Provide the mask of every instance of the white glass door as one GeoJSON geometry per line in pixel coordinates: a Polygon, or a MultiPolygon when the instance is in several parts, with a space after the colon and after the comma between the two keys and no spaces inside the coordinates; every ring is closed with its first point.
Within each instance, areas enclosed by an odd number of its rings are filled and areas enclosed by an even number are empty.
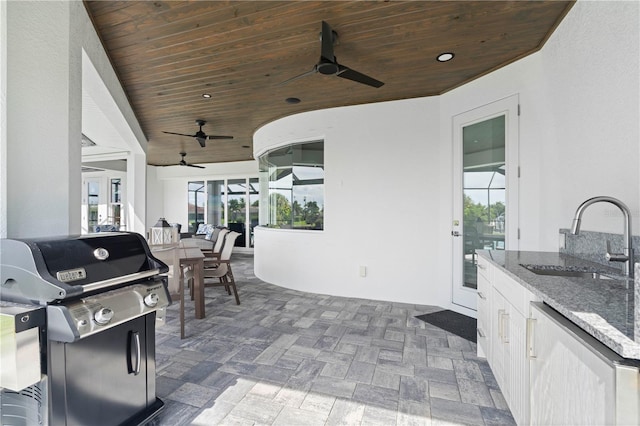
{"type": "Polygon", "coordinates": [[[107,218],[107,206],[104,198],[103,183],[103,179],[98,177],[83,179],[82,200],[82,225],[81,229],[83,234],[92,233],[96,231],[96,226],[104,224],[107,218]]]}
{"type": "Polygon", "coordinates": [[[513,249],[517,247],[517,225],[518,115],[518,96],[510,97],[453,117],[454,171],[454,193],[452,234],[453,240],[453,284],[452,299],[453,303],[476,310],[477,271],[477,257],[476,250],[498,250],[513,249]]]}

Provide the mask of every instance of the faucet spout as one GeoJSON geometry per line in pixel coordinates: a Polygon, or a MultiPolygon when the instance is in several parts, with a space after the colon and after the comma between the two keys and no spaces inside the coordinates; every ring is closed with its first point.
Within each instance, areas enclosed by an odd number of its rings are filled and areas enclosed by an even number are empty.
{"type": "Polygon", "coordinates": [[[624,228],[623,239],[626,246],[623,250],[622,255],[613,255],[607,252],[607,258],[613,261],[617,261],[624,262],[624,274],[633,278],[633,261],[634,259],[632,243],[632,237],[631,214],[629,208],[621,201],[615,198],[607,196],[597,196],[584,201],[577,209],[572,224],[571,233],[575,235],[579,234],[581,225],[582,215],[587,207],[593,204],[601,202],[606,202],[614,205],[620,209],[624,217],[624,228]]]}

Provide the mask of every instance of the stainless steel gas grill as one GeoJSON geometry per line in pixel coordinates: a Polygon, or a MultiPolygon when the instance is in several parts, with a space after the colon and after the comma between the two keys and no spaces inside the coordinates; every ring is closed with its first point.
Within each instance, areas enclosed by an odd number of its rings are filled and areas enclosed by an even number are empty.
{"type": "MultiPolygon", "coordinates": [[[[33,362],[20,366],[20,356],[15,357],[17,381],[3,378],[1,400],[11,402],[10,408],[0,404],[1,420],[9,415],[15,420],[24,417],[24,425],[34,418],[40,418],[45,425],[103,425],[144,424],[153,418],[164,405],[155,393],[155,326],[164,321],[165,308],[171,303],[165,277],[158,275],[167,271],[168,267],[153,257],[143,237],[134,233],[110,233],[60,238],[36,239],[0,239],[0,309],[18,309],[21,315],[30,308],[47,310],[45,324],[40,327],[40,381],[24,389],[16,389],[24,384],[28,375],[19,370],[33,368],[33,362]],[[41,401],[34,405],[29,396],[37,393],[41,401]],[[24,400],[25,408],[16,410],[16,401],[24,400]],[[35,405],[43,412],[35,414],[29,412],[35,405]]],[[[5,341],[16,341],[16,353],[25,352],[19,345],[25,338],[7,339],[3,328],[3,361],[5,357],[5,341]]],[[[33,333],[30,341],[33,346],[33,333]]]]}

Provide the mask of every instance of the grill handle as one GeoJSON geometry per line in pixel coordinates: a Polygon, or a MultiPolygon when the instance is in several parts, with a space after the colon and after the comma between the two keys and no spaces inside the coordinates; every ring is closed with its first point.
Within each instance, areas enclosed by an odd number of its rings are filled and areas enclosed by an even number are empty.
{"type": "Polygon", "coordinates": [[[140,336],[138,331],[129,331],[129,346],[130,350],[128,368],[129,369],[128,373],[131,374],[137,375],[140,373],[141,361],[141,355],[140,336]]]}

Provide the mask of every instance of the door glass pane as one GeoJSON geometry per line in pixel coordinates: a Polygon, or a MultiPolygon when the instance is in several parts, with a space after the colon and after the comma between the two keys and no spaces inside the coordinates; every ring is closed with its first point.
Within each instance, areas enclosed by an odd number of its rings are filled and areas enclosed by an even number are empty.
{"type": "Polygon", "coordinates": [[[194,233],[197,231],[199,224],[204,223],[204,181],[188,182],[188,226],[189,232],[194,233]]]}
{"type": "Polygon", "coordinates": [[[476,262],[475,249],[505,249],[505,241],[505,116],[500,116],[495,118],[464,127],[463,132],[463,210],[464,279],[463,286],[477,289],[476,262]]]}
{"type": "Polygon", "coordinates": [[[246,183],[246,179],[228,179],[227,191],[228,215],[229,220],[228,226],[230,230],[240,233],[241,235],[236,239],[235,246],[240,247],[245,247],[245,233],[246,229],[245,225],[246,219],[246,194],[247,190],[246,183]]]}
{"type": "Polygon", "coordinates": [[[120,203],[122,202],[121,197],[121,179],[119,178],[112,178],[111,181],[111,203],[120,203]]]}
{"type": "Polygon", "coordinates": [[[208,199],[207,204],[207,223],[216,226],[225,226],[224,205],[224,199],[225,189],[223,180],[218,180],[214,181],[208,181],[207,184],[208,199]]]}
{"type": "Polygon", "coordinates": [[[88,205],[88,228],[89,232],[94,232],[95,226],[99,224],[99,215],[98,211],[99,207],[99,182],[95,181],[90,181],[87,183],[88,205]]]}

